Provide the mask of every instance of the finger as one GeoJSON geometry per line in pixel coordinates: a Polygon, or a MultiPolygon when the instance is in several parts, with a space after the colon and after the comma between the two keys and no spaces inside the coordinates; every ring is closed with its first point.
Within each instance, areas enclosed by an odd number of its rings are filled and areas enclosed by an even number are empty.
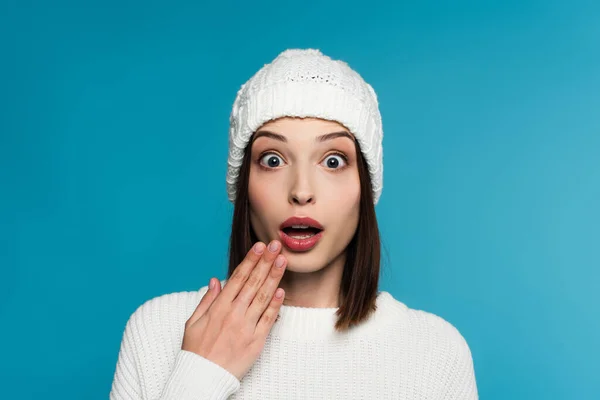
{"type": "Polygon", "coordinates": [[[195,310],[186,323],[186,327],[193,324],[206,313],[210,306],[218,295],[221,290],[221,284],[220,280],[215,278],[211,278],[207,291],[202,298],[195,310]],[[215,285],[211,288],[211,284],[215,285]]]}
{"type": "Polygon", "coordinates": [[[256,325],[259,319],[269,305],[280,282],[283,276],[287,262],[286,258],[281,254],[277,256],[277,257],[270,271],[266,280],[252,301],[246,313],[248,321],[254,325],[256,325]]]}
{"type": "Polygon", "coordinates": [[[260,339],[265,340],[271,330],[273,325],[277,319],[279,311],[283,302],[285,296],[285,292],[282,288],[278,288],[269,305],[262,315],[256,326],[255,333],[260,339]],[[276,297],[279,293],[282,297],[276,297]]]}
{"type": "Polygon", "coordinates": [[[235,300],[235,304],[238,309],[243,311],[244,315],[246,313],[249,306],[257,293],[267,278],[275,259],[281,250],[281,243],[274,239],[269,245],[257,265],[252,271],[248,279],[235,300]]]}
{"type": "Polygon", "coordinates": [[[266,249],[265,243],[257,242],[248,252],[242,261],[233,272],[223,289],[219,297],[219,301],[222,301],[231,304],[239,293],[259,260],[260,260],[266,249]]]}

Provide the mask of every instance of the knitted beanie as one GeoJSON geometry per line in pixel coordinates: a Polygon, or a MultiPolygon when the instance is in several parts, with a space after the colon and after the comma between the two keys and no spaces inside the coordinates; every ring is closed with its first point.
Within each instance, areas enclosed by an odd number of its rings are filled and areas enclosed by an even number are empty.
{"type": "Polygon", "coordinates": [[[371,86],[363,80],[361,76],[342,61],[334,60],[315,49],[288,49],[279,54],[271,63],[265,65],[241,87],[237,94],[230,117],[228,168],[226,180],[229,200],[235,202],[236,186],[246,147],[253,133],[268,121],[283,117],[311,117],[334,121],[343,125],[354,135],[367,162],[372,185],[374,204],[378,202],[383,186],[383,159],[382,141],[383,135],[381,118],[376,94],[371,86]]]}

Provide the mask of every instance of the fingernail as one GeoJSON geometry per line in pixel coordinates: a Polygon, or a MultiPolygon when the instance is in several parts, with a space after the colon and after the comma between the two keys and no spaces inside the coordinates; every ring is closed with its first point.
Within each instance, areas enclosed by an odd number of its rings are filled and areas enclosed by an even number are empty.
{"type": "Polygon", "coordinates": [[[264,252],[265,246],[262,242],[259,242],[254,245],[254,250],[256,254],[261,254],[264,252]]]}
{"type": "Polygon", "coordinates": [[[276,291],[275,295],[277,298],[281,298],[283,295],[283,289],[279,288],[276,291]]]}
{"type": "Polygon", "coordinates": [[[211,290],[215,288],[215,281],[211,279],[210,282],[209,286],[211,290]]]}
{"type": "Polygon", "coordinates": [[[269,245],[269,251],[273,253],[277,251],[279,248],[279,242],[277,241],[272,241],[269,245]]]}
{"type": "Polygon", "coordinates": [[[275,263],[276,267],[280,268],[284,265],[284,261],[285,261],[283,256],[279,255],[276,260],[275,263]]]}

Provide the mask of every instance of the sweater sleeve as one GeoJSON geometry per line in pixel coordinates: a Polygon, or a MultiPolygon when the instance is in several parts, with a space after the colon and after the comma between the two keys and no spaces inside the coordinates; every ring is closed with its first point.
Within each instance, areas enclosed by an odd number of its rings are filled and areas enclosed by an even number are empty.
{"type": "Polygon", "coordinates": [[[138,308],[128,320],[122,339],[110,394],[110,400],[224,400],[239,389],[240,381],[231,373],[215,363],[195,353],[176,348],[174,363],[164,352],[165,344],[169,343],[168,324],[156,323],[156,316],[173,311],[163,309],[154,301],[150,301],[138,308]]]}
{"type": "Polygon", "coordinates": [[[139,372],[137,368],[137,355],[135,350],[135,346],[133,342],[133,323],[134,315],[129,320],[126,325],[124,333],[122,338],[110,395],[110,400],[138,400],[143,399],[142,394],[139,372]]]}
{"type": "Polygon", "coordinates": [[[448,377],[448,383],[445,394],[442,398],[444,400],[478,400],[478,391],[477,387],[473,361],[470,349],[465,339],[456,331],[454,332],[458,334],[456,344],[455,350],[451,355],[448,362],[451,367],[448,377]]]}
{"type": "Polygon", "coordinates": [[[207,359],[192,352],[180,350],[177,356],[174,368],[162,393],[161,400],[224,400],[239,389],[240,383],[237,378],[228,371],[207,359]]]}

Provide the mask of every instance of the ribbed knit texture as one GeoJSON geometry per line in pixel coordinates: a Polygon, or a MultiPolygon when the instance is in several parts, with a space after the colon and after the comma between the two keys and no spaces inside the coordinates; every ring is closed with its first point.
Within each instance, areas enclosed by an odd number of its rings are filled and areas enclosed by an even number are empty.
{"type": "Polygon", "coordinates": [[[224,368],[194,353],[181,350],[185,322],[191,315],[208,288],[204,287],[198,291],[171,293],[146,301],[129,318],[123,335],[110,396],[111,400],[128,400],[281,399],[345,399],[468,400],[478,399],[473,363],[469,346],[457,329],[439,316],[420,310],[411,309],[395,299],[387,292],[380,292],[377,299],[377,310],[366,322],[346,333],[336,333],[333,327],[336,308],[311,308],[282,306],[279,319],[272,328],[261,355],[241,382],[224,368]]]}

